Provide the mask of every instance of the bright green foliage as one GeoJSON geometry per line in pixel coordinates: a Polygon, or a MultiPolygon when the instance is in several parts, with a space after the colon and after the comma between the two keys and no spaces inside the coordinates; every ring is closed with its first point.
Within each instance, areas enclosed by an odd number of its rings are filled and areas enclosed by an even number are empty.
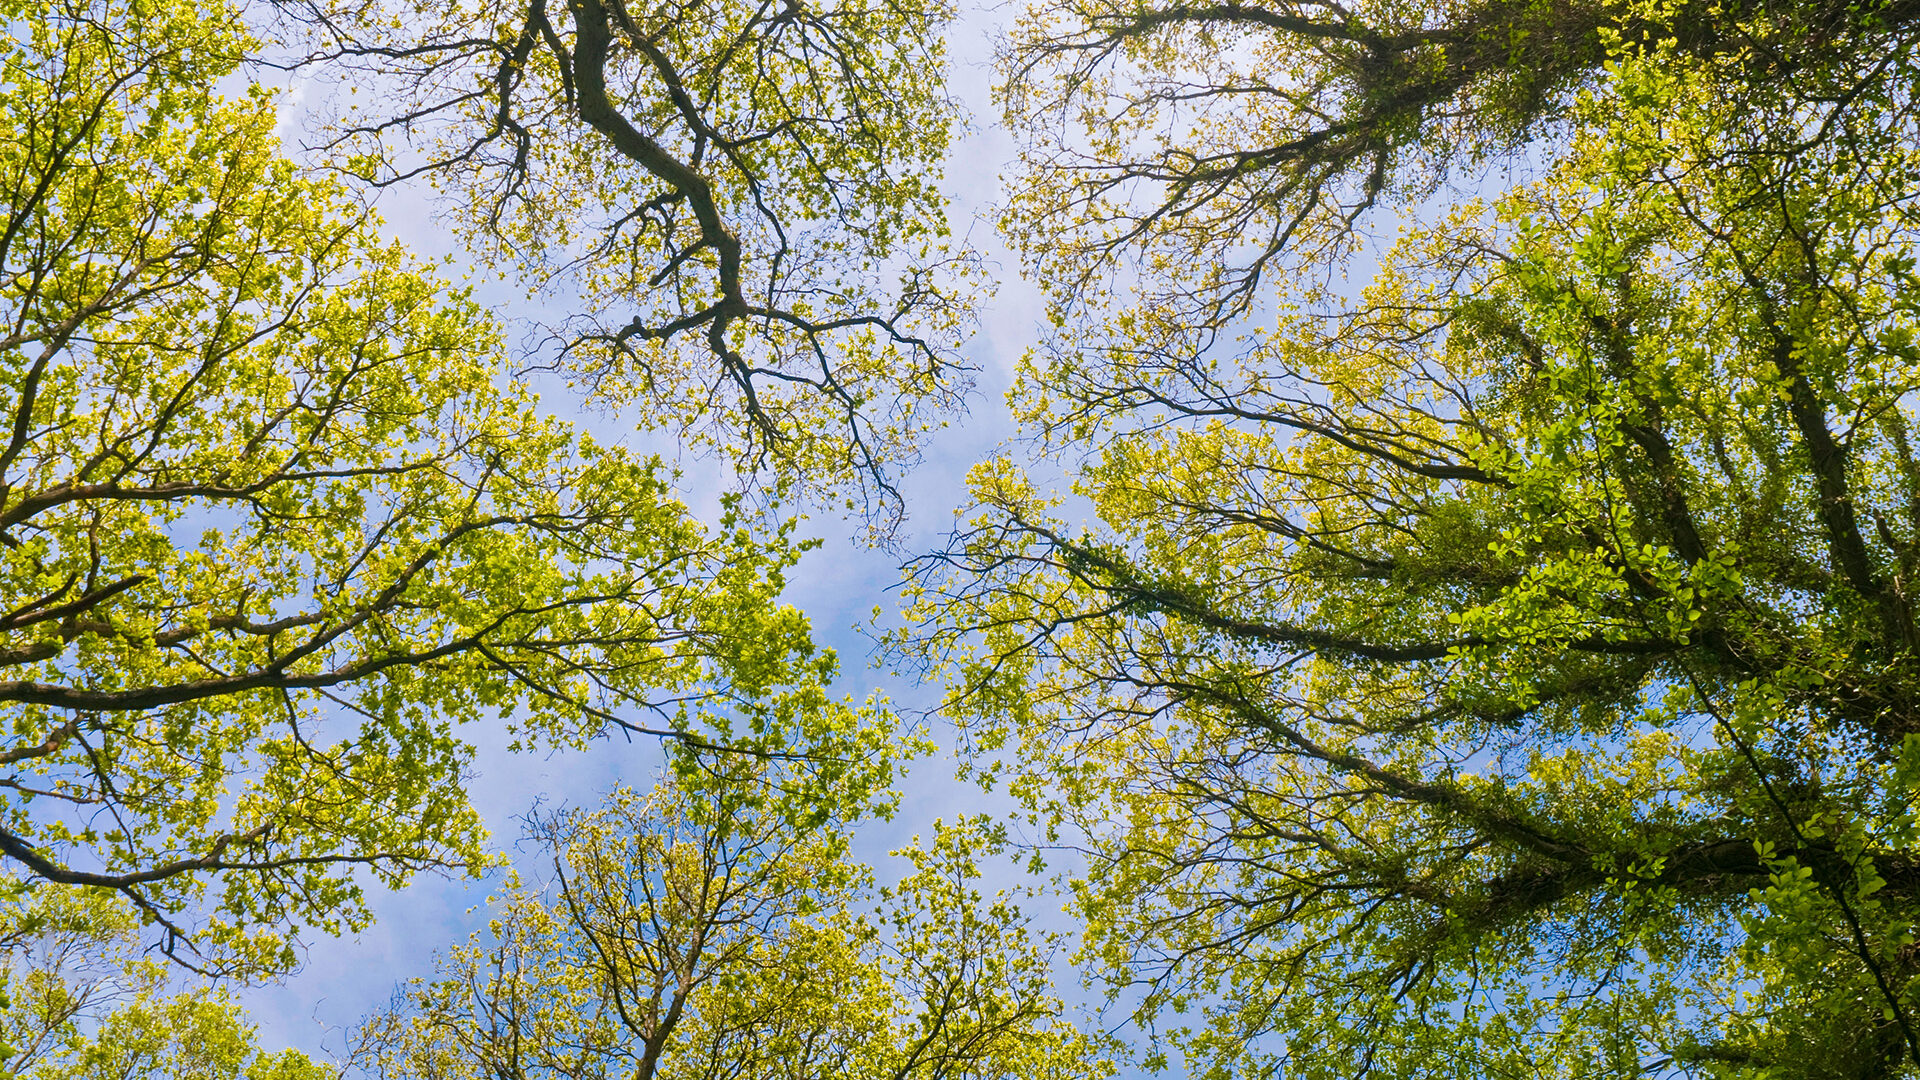
{"type": "Polygon", "coordinates": [[[444,958],[439,980],[412,983],[355,1034],[354,1065],[382,1078],[717,1080],[734,1077],[918,1080],[922,1078],[1095,1078],[1109,1074],[1089,1043],[1060,1018],[1045,948],[1006,896],[984,899],[975,888],[978,858],[1001,844],[982,821],[938,828],[932,849],[908,851],[916,870],[876,899],[869,870],[848,860],[843,818],[800,829],[764,798],[766,776],[725,780],[689,775],[644,794],[621,788],[598,810],[567,812],[539,823],[534,831],[553,860],[554,880],[547,893],[517,887],[494,904],[491,928],[444,958]]]}
{"type": "Polygon", "coordinates": [[[717,742],[863,761],[872,724],[822,694],[835,662],[813,651],[803,616],[777,601],[796,545],[736,508],[708,531],[669,495],[663,469],[543,415],[527,392],[505,388],[496,326],[467,298],[377,236],[375,220],[336,185],[305,176],[278,155],[273,99],[259,90],[231,102],[211,92],[250,45],[227,10],[179,0],[47,6],[8,0],[10,36],[0,63],[0,571],[1,853],[33,877],[112,888],[208,963],[255,969],[288,963],[287,931],[304,924],[332,932],[364,923],[363,884],[398,885],[421,867],[475,868],[489,859],[460,779],[469,755],[457,725],[504,720],[523,743],[576,744],[614,727],[667,733],[695,749],[717,742]]]}
{"type": "Polygon", "coordinates": [[[1905,0],[1352,0],[1033,0],[1020,10],[1001,54],[1000,102],[1021,146],[1003,223],[1076,341],[1104,338],[1103,319],[1119,306],[1182,326],[1196,346],[1270,303],[1269,284],[1293,276],[1324,284],[1335,275],[1329,259],[1358,246],[1388,211],[1422,213],[1461,188],[1504,187],[1516,165],[1525,174],[1561,132],[1577,94],[1603,84],[1621,47],[1657,48],[1715,80],[1724,105],[1783,118],[1782,104],[1858,106],[1851,89],[1890,77],[1878,61],[1911,49],[1920,34],[1920,7],[1905,0]]]}
{"type": "MultiPolygon", "coordinates": [[[[1072,886],[1091,964],[1158,1039],[1149,1052],[1210,1077],[1886,1077],[1920,1072],[1920,811],[1920,644],[1913,599],[1920,554],[1920,351],[1918,51],[1898,45],[1743,83],[1676,46],[1616,44],[1607,72],[1574,98],[1537,179],[1406,232],[1360,296],[1265,286],[1245,319],[1208,323],[1094,294],[1061,299],[1062,332],[1027,364],[1014,404],[1046,457],[1083,455],[1070,501],[1051,498],[1008,459],[976,468],[974,525],[917,574],[918,647],[950,661],[951,711],[1043,822],[1090,855],[1072,886]]],[[[1205,264],[1157,268],[1204,278],[1205,264]]],[[[1109,228],[1092,209],[1074,228],[1109,228]]]]}
{"type": "Polygon", "coordinates": [[[234,1000],[223,990],[167,994],[167,981],[178,969],[142,953],[138,922],[112,894],[100,890],[43,884],[29,888],[15,878],[5,881],[7,900],[0,921],[8,930],[0,945],[0,1076],[31,1080],[329,1080],[337,1074],[296,1052],[261,1053],[234,1000]]]}
{"type": "Polygon", "coordinates": [[[923,431],[960,400],[970,371],[956,355],[969,321],[970,261],[949,251],[938,179],[956,112],[944,89],[946,0],[837,0],[833,3],[681,0],[643,6],[610,0],[303,0],[278,6],[296,18],[295,48],[312,48],[314,70],[339,78],[331,151],[353,172],[383,185],[422,175],[448,197],[446,209],[471,253],[555,291],[579,316],[550,328],[560,367],[642,425],[686,433],[749,469],[772,463],[776,484],[797,483],[813,494],[835,489],[886,518],[900,510],[893,468],[911,461],[923,431]]]}

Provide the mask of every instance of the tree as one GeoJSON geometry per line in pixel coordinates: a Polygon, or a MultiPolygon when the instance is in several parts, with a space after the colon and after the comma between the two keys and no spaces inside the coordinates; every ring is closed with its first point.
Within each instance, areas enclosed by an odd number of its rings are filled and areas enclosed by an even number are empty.
{"type": "MultiPolygon", "coordinates": [[[[1566,85],[1534,176],[1481,203],[1463,199],[1405,233],[1359,296],[1265,273],[1262,251],[1313,264],[1299,236],[1263,226],[1306,204],[1283,168],[1251,156],[1231,184],[1204,190],[1141,167],[1128,180],[1156,196],[1137,217],[1087,196],[1128,165],[1067,176],[1044,157],[1023,206],[1078,207],[1059,249],[1032,240],[1062,328],[1026,363],[1014,404],[1043,457],[1083,460],[1066,504],[1004,458],[975,469],[976,514],[946,551],[918,565],[914,647],[950,668],[948,708],[1039,817],[1091,863],[1072,884],[1091,962],[1156,1040],[1148,1057],[1212,1076],[1896,1076],[1920,1070],[1915,791],[1920,757],[1911,579],[1920,558],[1920,466],[1910,436],[1920,372],[1916,350],[1914,45],[1900,10],[1874,7],[1871,47],[1794,55],[1759,75],[1677,33],[1647,44],[1623,33],[1566,85]],[[1115,257],[1069,278],[1048,269],[1094,249],[1115,257]]],[[[1133,7],[1125,35],[1063,13],[1044,39],[1111,44],[1014,55],[1016,87],[1038,55],[1084,64],[1076,95],[1108,92],[1093,65],[1123,61],[1157,73],[1147,105],[1199,109],[1207,97],[1265,103],[1367,73],[1338,43],[1308,56],[1299,28],[1236,5],[1220,16],[1246,33],[1196,55],[1201,33],[1133,7]],[[1217,74],[1267,62],[1279,89],[1217,74]]],[[[1794,7],[1733,10],[1719,26],[1757,64],[1769,39],[1743,25],[1811,34],[1794,7]]],[[[1196,122],[1197,137],[1258,148],[1275,128],[1257,103],[1196,122]]],[[[1555,54],[1513,44],[1512,70],[1551,73],[1555,54]]],[[[1447,123],[1416,110],[1399,133],[1441,140],[1447,123]]],[[[1422,8],[1407,23],[1446,26],[1458,13],[1422,8]]],[[[1169,148],[1161,161],[1228,160],[1169,148]]],[[[1633,9],[1670,22],[1686,7],[1633,9]]]]}
{"type": "Polygon", "coordinates": [[[131,1077],[175,1080],[327,1080],[337,1075],[295,1051],[262,1053],[232,996],[224,989],[167,994],[167,982],[178,971],[163,961],[142,955],[139,921],[108,892],[91,888],[28,884],[9,878],[7,910],[0,921],[8,930],[0,945],[0,1071],[23,1080],[112,1080],[131,1077]]]}
{"type": "Polygon", "coordinates": [[[899,519],[896,467],[912,461],[921,433],[963,398],[970,370],[957,353],[970,321],[971,256],[949,252],[939,176],[956,111],[945,91],[941,29],[951,12],[945,2],[674,2],[648,7],[600,0],[481,2],[281,0],[295,30],[289,39],[306,69],[337,74],[352,98],[325,135],[326,148],[346,170],[376,185],[431,179],[471,254],[577,297],[583,308],[567,325],[550,327],[561,367],[643,424],[691,434],[748,469],[775,461],[774,485],[845,491],[887,527],[899,519]]]}
{"type": "Polygon", "coordinates": [[[703,752],[820,754],[856,771],[877,730],[868,715],[825,699],[834,658],[814,652],[803,617],[777,600],[799,545],[737,505],[710,531],[673,499],[660,464],[590,439],[541,411],[531,394],[505,384],[497,327],[471,300],[378,236],[377,220],[339,185],[303,174],[277,153],[274,99],[258,89],[230,102],[211,91],[251,48],[232,11],[204,3],[11,4],[0,101],[1,284],[0,660],[7,729],[0,755],[0,854],[33,880],[114,890],[160,930],[165,948],[200,968],[257,972],[291,963],[288,932],[362,925],[365,883],[399,884],[420,868],[477,868],[491,859],[460,779],[469,756],[457,725],[504,721],[523,743],[575,744],[609,731],[657,734],[703,752]]]}
{"type": "Polygon", "coordinates": [[[815,801],[785,806],[765,794],[778,778],[684,773],[644,794],[621,787],[598,810],[562,812],[539,820],[532,831],[554,867],[549,891],[517,887],[492,904],[490,929],[444,957],[439,979],[413,982],[355,1033],[352,1065],[384,1080],[419,1077],[543,1080],[841,1076],[848,1080],[1100,1076],[1109,1072],[1061,1015],[1050,989],[1049,961],[1006,896],[984,900],[975,887],[978,859],[999,845],[982,820],[938,828],[932,849],[910,851],[916,870],[880,896],[891,909],[875,912],[871,871],[847,859],[846,806],[823,818],[815,801]],[[795,810],[813,819],[810,827],[796,828],[795,810]]]}
{"type": "MultiPolygon", "coordinates": [[[[1237,318],[1259,314],[1274,279],[1324,278],[1377,211],[1419,210],[1461,177],[1471,191],[1547,155],[1580,92],[1602,85],[1622,49],[1652,48],[1714,79],[1732,116],[1779,136],[1776,149],[1791,143],[1796,117],[1874,109],[1920,34],[1920,9],[1902,1],[1541,3],[1530,0],[1348,4],[1310,0],[1036,0],[1018,20],[1003,47],[1001,97],[1008,125],[1022,136],[1022,159],[1003,224],[1072,331],[1062,341],[1105,335],[1103,314],[1117,308],[1177,325],[1195,337],[1227,333],[1237,318]]],[[[1811,122],[1798,135],[1817,142],[1833,133],[1811,122]]],[[[1736,126],[1720,152],[1737,155],[1744,140],[1736,126]]]]}

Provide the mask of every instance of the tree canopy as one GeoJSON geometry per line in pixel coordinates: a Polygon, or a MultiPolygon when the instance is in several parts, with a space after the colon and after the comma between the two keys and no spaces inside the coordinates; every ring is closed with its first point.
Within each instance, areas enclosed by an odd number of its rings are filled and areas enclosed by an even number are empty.
{"type": "Polygon", "coordinates": [[[0,659],[8,721],[0,795],[0,854],[38,881],[116,890],[162,930],[166,948],[199,967],[259,971],[290,963],[287,934],[302,924],[331,932],[364,923],[363,884],[399,884],[420,868],[476,869],[491,859],[460,779],[470,752],[455,730],[470,720],[506,722],[526,745],[571,745],[611,730],[657,733],[697,750],[824,755],[854,769],[878,727],[823,694],[835,661],[813,648],[803,616],[777,599],[799,545],[737,504],[714,527],[701,526],[671,494],[662,465],[580,434],[507,382],[496,322],[377,231],[376,219],[339,184],[303,174],[278,154],[273,101],[263,91],[226,101],[212,90],[249,47],[233,13],[209,4],[14,4],[0,107],[8,211],[1,237],[5,442],[0,451],[0,659]]]}
{"type": "Polygon", "coordinates": [[[1109,1071],[1087,1040],[1061,1021],[1043,941],[1005,895],[986,900],[977,890],[978,860],[1002,842],[979,820],[938,827],[932,847],[910,852],[916,870],[876,896],[870,869],[848,858],[848,819],[839,814],[802,831],[758,785],[685,774],[644,793],[622,788],[600,807],[543,817],[532,830],[552,869],[548,890],[519,887],[493,905],[488,929],[444,958],[440,979],[412,983],[355,1034],[355,1063],[377,1078],[487,1077],[538,1080],[841,1076],[854,1080],[937,1080],[949,1077],[1100,1077],[1109,1071]]]}
{"type": "Polygon", "coordinates": [[[1008,46],[1009,102],[1032,151],[1010,215],[1059,327],[1026,360],[1012,401],[1043,462],[1077,461],[1070,492],[1051,493],[1009,456],[976,467],[971,522],[916,572],[917,647],[949,665],[948,711],[1043,823],[1090,860],[1071,885],[1090,964],[1153,1039],[1148,1056],[1213,1076],[1893,1076],[1920,1068],[1914,917],[1915,633],[1909,586],[1920,544],[1920,468],[1909,435],[1915,404],[1915,48],[1900,8],[1868,5],[1828,18],[1794,6],[1725,10],[1690,34],[1686,6],[1529,10],[1543,20],[1588,21],[1585,53],[1519,25],[1488,70],[1451,66],[1479,10],[1144,6],[1107,13],[1043,4],[1008,46]],[[1431,183],[1439,156],[1480,150],[1459,126],[1532,140],[1507,187],[1449,199],[1431,183]],[[1390,250],[1366,256],[1364,205],[1393,187],[1427,202],[1390,250]],[[1392,25],[1434,40],[1428,63],[1373,67],[1392,25]],[[1347,159],[1322,136],[1378,124],[1396,140],[1347,159]],[[1389,76],[1438,80],[1399,109],[1389,76]],[[1363,288],[1340,285],[1342,266],[1371,273],[1363,288]],[[1505,114],[1486,101],[1524,90],[1505,114]]]}
{"type": "Polygon", "coordinates": [[[473,256],[557,291],[573,314],[546,327],[553,346],[544,358],[641,423],[687,434],[741,466],[812,495],[841,494],[885,532],[900,521],[899,468],[912,464],[925,431],[958,406],[972,370],[959,354],[980,285],[969,251],[949,249],[940,177],[956,112],[945,88],[942,28],[953,12],[945,2],[692,0],[648,6],[611,2],[383,0],[278,0],[294,31],[287,54],[305,70],[344,80],[350,92],[325,138],[325,151],[348,172],[381,186],[420,177],[434,184],[473,256]]]}
{"type": "Polygon", "coordinates": [[[11,876],[7,881],[0,950],[7,964],[0,968],[0,1070],[26,1080],[325,1080],[337,1074],[295,1050],[269,1052],[260,1047],[237,999],[227,988],[181,990],[168,987],[174,966],[144,953],[138,918],[110,893],[54,887],[33,889],[11,876]]]}
{"type": "Polygon", "coordinates": [[[1554,155],[1535,140],[1567,130],[1579,94],[1606,85],[1610,70],[1628,51],[1650,51],[1712,80],[1733,123],[1708,159],[1741,155],[1746,137],[1765,130],[1780,153],[1800,138],[1816,143],[1835,133],[1816,118],[1839,113],[1861,119],[1895,105],[1886,94],[1920,30],[1913,6],[1902,2],[1634,3],[1447,2],[1397,3],[1038,0],[1024,8],[1003,44],[1001,94],[1007,122],[1022,138],[1020,170],[1002,223],[1065,318],[1086,313],[1081,334],[1100,333],[1100,312],[1119,304],[1208,335],[1265,306],[1273,274],[1321,277],[1374,211],[1411,211],[1445,201],[1448,181],[1500,187],[1506,171],[1554,155]]]}
{"type": "MultiPolygon", "coordinates": [[[[1004,38],[999,99],[1021,148],[1001,222],[1050,308],[1010,398],[1022,440],[974,469],[963,525],[912,568],[898,654],[935,667],[975,778],[1009,786],[1047,846],[1073,849],[1060,883],[1112,1035],[1135,1039],[1135,1066],[1212,1077],[1619,1076],[1892,1077],[1920,1071],[1920,668],[1912,583],[1920,562],[1920,252],[1920,12],[1908,3],[1342,3],[1034,0],[1004,38]]],[[[289,0],[243,12],[205,0],[0,0],[11,38],[0,51],[0,667],[0,1054],[26,1076],[316,1076],[313,1061],[258,1048],[233,998],[176,996],[178,970],[261,979],[289,969],[297,939],[365,926],[369,886],[499,865],[466,789],[464,724],[503,724],[520,751],[633,732],[667,744],[667,780],[532,817],[542,865],[508,882],[482,930],[358,1029],[349,1067],[381,1077],[1099,1076],[1117,1042],[1077,1032],[1055,990],[1051,940],[978,882],[1004,835],[978,817],[938,829],[891,886],[853,855],[853,831],[896,806],[899,762],[928,745],[889,711],[830,698],[836,663],[781,594],[806,546],[769,499],[726,498],[704,523],[676,499],[669,469],[559,418],[526,387],[532,368],[560,371],[596,406],[712,448],[770,495],[839,496],[887,533],[903,502],[897,478],[967,385],[961,348],[985,279],[969,251],[949,249],[940,174],[957,117],[944,83],[944,3],[289,0]],[[499,315],[381,233],[374,192],[428,182],[473,267],[547,290],[546,346],[508,348],[499,315]],[[302,164],[282,151],[278,100],[244,77],[278,63],[340,90],[302,164]]]]}

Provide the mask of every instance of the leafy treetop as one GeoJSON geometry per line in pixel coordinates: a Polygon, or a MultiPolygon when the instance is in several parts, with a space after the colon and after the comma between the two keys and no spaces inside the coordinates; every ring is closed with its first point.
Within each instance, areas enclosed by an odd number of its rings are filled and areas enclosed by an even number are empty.
{"type": "Polygon", "coordinates": [[[692,434],[741,466],[775,465],[773,484],[840,492],[888,528],[901,511],[895,467],[911,463],[923,432],[964,395],[969,370],[959,357],[975,286],[968,256],[949,251],[939,177],[956,111],[945,90],[942,27],[952,12],[945,2],[687,0],[640,6],[612,0],[452,2],[284,0],[304,63],[338,75],[348,93],[326,145],[348,171],[381,185],[424,175],[440,189],[471,253],[579,295],[584,311],[553,329],[563,369],[644,424],[692,434]]]}
{"type": "Polygon", "coordinates": [[[377,235],[376,221],[338,185],[303,175],[277,153],[273,98],[258,89],[230,102],[212,91],[250,47],[232,12],[198,2],[136,1],[0,7],[14,32],[0,59],[0,523],[1,856],[33,879],[117,890],[196,965],[257,972],[291,962],[285,933],[303,924],[331,932],[365,923],[364,883],[399,884],[420,868],[476,868],[489,860],[461,779],[469,754],[459,724],[501,718],[524,744],[571,745],[612,730],[662,734],[696,753],[818,754],[826,784],[859,783],[881,724],[824,696],[835,659],[814,650],[802,615],[777,600],[799,546],[735,505],[709,530],[672,498],[661,466],[585,437],[503,382],[497,328],[472,302],[377,235]]]}
{"type": "Polygon", "coordinates": [[[1104,1077],[1112,1069],[1068,1022],[1051,990],[1050,942],[1033,934],[1011,899],[978,892],[979,860],[1004,842],[982,819],[938,827],[932,848],[911,850],[914,872],[877,896],[869,869],[847,858],[850,816],[837,813],[801,831],[764,794],[779,778],[682,775],[645,793],[619,788],[601,807],[548,816],[533,827],[540,847],[552,860],[553,884],[545,892],[518,886],[493,904],[490,928],[443,958],[439,979],[412,982],[354,1034],[353,1065],[380,1079],[445,1078],[716,1080],[737,1076],[838,1077],[866,1080],[1104,1077]]]}
{"type": "MultiPolygon", "coordinates": [[[[1154,1040],[1148,1058],[1210,1076],[1898,1076],[1920,1069],[1919,687],[1912,582],[1920,560],[1920,464],[1911,435],[1920,388],[1916,48],[1892,29],[1851,53],[1745,81],[1683,39],[1614,42],[1606,71],[1569,97],[1559,151],[1537,179],[1409,229],[1358,296],[1277,287],[1223,323],[1101,294],[1026,364],[1014,405],[1045,457],[1077,462],[1073,503],[1062,504],[1006,458],[976,468],[974,518],[945,551],[918,565],[912,647],[949,666],[949,710],[1045,825],[1086,850],[1092,866],[1070,882],[1093,966],[1154,1040]],[[1813,96],[1838,71],[1854,79],[1843,95],[1813,96]]],[[[1159,233],[1123,242],[1158,274],[1226,274],[1219,258],[1159,262],[1159,233]]],[[[1261,249],[1269,234],[1232,226],[1207,243],[1261,249]]],[[[1257,113],[1213,129],[1221,139],[1261,139],[1257,113]]],[[[1207,231],[1204,215],[1167,214],[1154,229],[1207,231]]],[[[1333,51],[1306,68],[1337,80],[1348,70],[1333,51]]]]}

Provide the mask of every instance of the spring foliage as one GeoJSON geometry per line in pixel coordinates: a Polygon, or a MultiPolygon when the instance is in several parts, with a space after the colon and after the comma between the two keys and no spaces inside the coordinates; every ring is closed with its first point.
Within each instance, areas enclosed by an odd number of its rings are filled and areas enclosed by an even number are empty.
{"type": "Polygon", "coordinates": [[[139,920],[108,892],[44,885],[31,888],[11,877],[5,883],[4,938],[0,938],[0,1070],[21,1080],[116,1080],[133,1076],[158,1080],[328,1080],[338,1074],[295,1051],[265,1052],[259,1045],[236,999],[229,991],[173,986],[178,967],[143,952],[139,920]]]}
{"type": "MultiPolygon", "coordinates": [[[[978,465],[966,526],[913,570],[902,650],[939,666],[979,777],[1008,784],[1041,830],[1086,860],[1064,881],[1090,970],[1148,1065],[1224,1076],[1899,1076],[1920,1069],[1920,686],[1913,581],[1919,566],[1919,9],[1910,3],[1215,3],[1037,0],[1015,22],[1002,57],[1001,104],[1024,150],[1002,222],[1051,306],[1011,398],[1037,468],[1005,455],[978,465]],[[1397,242],[1373,242],[1386,211],[1405,215],[1397,242]]],[[[1059,1015],[1044,940],[974,882],[997,834],[976,820],[939,832],[892,889],[849,857],[849,829],[889,805],[896,761],[920,747],[885,713],[829,700],[834,664],[779,596],[802,545],[740,501],[703,526],[673,499],[664,469],[555,420],[509,377],[498,325],[463,292],[386,240],[350,184],[436,183],[473,257],[582,301],[538,362],[788,485],[896,512],[895,472],[961,391],[971,269],[947,250],[937,178],[950,127],[937,3],[280,3],[274,48],[367,92],[327,129],[328,180],[285,159],[266,92],[215,93],[258,48],[229,9],[177,0],[0,5],[12,33],[0,62],[0,707],[0,856],[8,862],[4,1034],[16,1071],[301,1076],[307,1062],[258,1053],[227,999],[174,999],[141,943],[209,973],[282,972],[299,934],[364,926],[367,887],[492,861],[464,789],[461,724],[508,724],[519,748],[572,746],[614,729],[658,735],[674,747],[662,786],[538,819],[551,885],[511,887],[484,930],[357,1032],[355,1066],[386,1076],[1081,1076],[1107,1067],[1059,1015]]]]}
{"type": "Polygon", "coordinates": [[[661,465],[586,438],[505,380],[498,327],[470,298],[377,234],[376,220],[338,184],[302,174],[278,153],[273,99],[257,89],[230,100],[213,91],[250,46],[231,12],[207,5],[141,0],[127,5],[12,5],[0,92],[0,170],[8,207],[0,237],[4,443],[0,450],[0,700],[6,707],[0,852],[35,879],[114,890],[157,928],[164,948],[197,967],[255,973],[285,967],[299,926],[332,933],[365,924],[364,886],[401,884],[421,868],[477,870],[491,859],[460,779],[470,752],[456,731],[465,722],[506,723],[521,745],[575,745],[612,729],[659,733],[690,748],[864,756],[863,715],[824,698],[833,658],[814,652],[803,617],[777,600],[797,550],[784,531],[736,508],[704,528],[672,497],[661,465]]]}
{"type": "Polygon", "coordinates": [[[848,858],[849,820],[837,813],[800,830],[767,791],[765,772],[751,777],[684,774],[645,793],[619,788],[598,808],[554,814],[533,826],[537,845],[552,865],[546,890],[518,887],[492,903],[489,928],[443,958],[439,978],[413,981],[355,1033],[354,1065],[375,1077],[692,1080],[745,1076],[918,1080],[952,1077],[1100,1077],[1110,1073],[1090,1042],[1064,1021],[1051,984],[1051,936],[1034,933],[1011,898],[980,893],[978,861],[1005,841],[981,819],[936,826],[932,847],[905,852],[915,869],[889,889],[875,890],[870,869],[848,858]]]}
{"type": "Polygon", "coordinates": [[[1009,111],[1029,150],[1008,217],[1053,305],[1055,329],[1028,358],[1011,400],[1042,460],[1078,463],[1061,496],[1009,456],[976,467],[971,523],[916,571],[914,646],[949,664],[948,710],[1043,825],[1090,851],[1091,868],[1066,884],[1088,931],[1083,957],[1151,1039],[1145,1058],[1212,1076],[1894,1076],[1920,1068],[1915,789],[1920,750],[1911,577],[1920,561],[1916,235],[1915,35],[1906,6],[1716,5],[1709,23],[1693,5],[1100,5],[1037,4],[1005,56],[1009,111]],[[1364,258],[1368,209],[1393,202],[1419,214],[1390,248],[1364,258]],[[1479,198],[1441,187],[1444,167],[1482,168],[1479,198]]]}
{"type": "Polygon", "coordinates": [[[946,2],[683,0],[652,4],[502,0],[284,0],[290,54],[341,87],[326,149],[342,168],[379,186],[420,178],[436,186],[471,256],[562,298],[569,317],[548,321],[549,346],[535,361],[564,370],[597,399],[645,425],[684,435],[773,486],[843,500],[884,531],[899,523],[902,495],[894,484],[930,429],[961,402],[971,370],[959,354],[980,284],[967,251],[951,249],[939,181],[956,115],[944,84],[946,2]]]}

